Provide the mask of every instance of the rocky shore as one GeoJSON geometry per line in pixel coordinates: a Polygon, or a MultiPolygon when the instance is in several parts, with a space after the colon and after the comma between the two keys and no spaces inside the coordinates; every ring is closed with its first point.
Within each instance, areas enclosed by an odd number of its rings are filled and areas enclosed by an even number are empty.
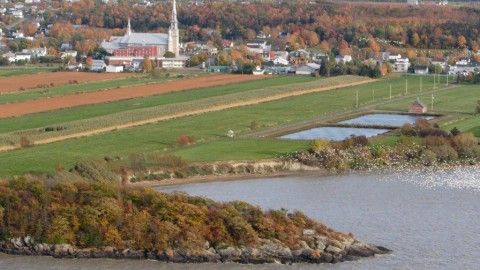
{"type": "Polygon", "coordinates": [[[355,260],[359,258],[391,253],[388,249],[359,241],[349,236],[338,239],[330,239],[324,236],[316,234],[311,230],[304,230],[305,241],[301,241],[298,249],[292,250],[277,240],[260,239],[257,247],[240,247],[226,246],[219,248],[210,247],[208,241],[203,250],[190,250],[170,249],[158,251],[122,249],[114,247],[88,248],[77,248],[68,244],[53,244],[37,243],[30,237],[13,238],[6,241],[0,241],[0,252],[17,255],[44,256],[52,256],[56,258],[98,258],[121,259],[146,259],[177,263],[209,263],[232,262],[248,264],[280,263],[284,264],[301,263],[334,263],[355,260]]]}

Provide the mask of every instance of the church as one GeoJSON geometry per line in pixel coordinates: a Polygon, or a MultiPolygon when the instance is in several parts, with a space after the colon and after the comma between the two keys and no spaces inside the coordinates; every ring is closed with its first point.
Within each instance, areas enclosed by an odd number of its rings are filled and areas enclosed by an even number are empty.
{"type": "Polygon", "coordinates": [[[112,36],[109,41],[104,41],[100,46],[113,56],[107,56],[105,59],[108,65],[121,65],[128,66],[140,61],[147,55],[150,59],[155,61],[158,67],[171,68],[180,68],[185,66],[188,57],[179,55],[179,33],[176,6],[176,1],[173,0],[172,16],[168,33],[134,33],[131,29],[130,19],[128,19],[127,31],[124,36],[112,36]],[[175,54],[175,58],[165,58],[164,54],[169,51],[175,54]]]}

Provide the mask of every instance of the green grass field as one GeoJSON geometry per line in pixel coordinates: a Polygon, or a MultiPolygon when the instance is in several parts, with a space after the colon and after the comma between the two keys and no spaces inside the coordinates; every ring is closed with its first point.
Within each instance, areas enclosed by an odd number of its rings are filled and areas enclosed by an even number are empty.
{"type": "Polygon", "coordinates": [[[156,79],[149,77],[133,77],[129,78],[121,78],[112,80],[93,82],[78,84],[64,85],[55,87],[18,92],[3,94],[0,100],[0,104],[19,102],[43,98],[46,98],[64,95],[86,92],[103,90],[129,86],[140,85],[151,83],[160,82],[168,80],[172,80],[172,78],[163,77],[158,79],[156,79]]]}
{"type": "Polygon", "coordinates": [[[5,133],[48,126],[52,126],[57,124],[108,115],[126,111],[150,108],[163,105],[179,103],[237,93],[266,87],[286,85],[296,83],[302,83],[315,81],[315,79],[310,77],[296,77],[290,76],[288,77],[281,77],[269,78],[258,81],[253,81],[235,84],[229,84],[221,86],[170,93],[154,96],[101,104],[64,109],[60,111],[54,111],[12,118],[0,119],[0,133],[5,133]]]}
{"type": "MultiPolygon", "coordinates": [[[[434,111],[443,112],[473,113],[477,102],[480,98],[480,86],[476,85],[462,85],[441,91],[434,94],[434,111]]],[[[403,100],[395,102],[386,105],[380,106],[379,109],[390,110],[405,110],[412,101],[413,100],[403,100]]],[[[432,94],[422,94],[420,93],[416,96],[427,105],[429,110],[431,110],[431,100],[432,94]]]]}
{"type": "MultiPolygon", "coordinates": [[[[228,139],[223,135],[230,129],[234,130],[237,136],[251,132],[249,128],[251,122],[256,121],[261,129],[271,128],[283,123],[292,123],[336,112],[352,110],[355,106],[357,90],[361,104],[374,104],[373,92],[375,92],[375,102],[388,100],[390,94],[389,85],[392,84],[392,95],[397,97],[405,94],[405,80],[408,79],[409,90],[414,91],[419,85],[420,77],[394,77],[364,85],[294,97],[271,102],[181,118],[103,134],[95,136],[26,148],[0,154],[1,165],[0,176],[15,175],[31,172],[50,172],[60,161],[65,168],[71,168],[75,162],[81,158],[101,159],[106,156],[113,158],[117,156],[124,158],[133,153],[154,153],[158,154],[173,153],[192,161],[241,160],[250,160],[264,158],[272,158],[278,154],[295,150],[305,149],[308,142],[302,141],[284,141],[272,139],[228,139]],[[197,144],[180,148],[173,147],[176,138],[183,133],[192,136],[197,140],[197,144]]],[[[237,92],[239,86],[245,89],[256,89],[260,86],[243,84],[225,86],[224,91],[237,92]]],[[[82,117],[93,109],[77,108],[82,117]]],[[[423,78],[423,90],[428,89],[429,78],[423,78]]],[[[283,78],[275,78],[276,84],[283,78]]],[[[26,117],[19,117],[16,122],[26,117]]],[[[269,80],[261,81],[266,84],[269,80]]],[[[430,85],[433,87],[433,78],[430,85]]],[[[1,122],[0,128],[4,128],[1,122]]]]}
{"type": "Polygon", "coordinates": [[[14,76],[23,75],[33,74],[40,73],[49,72],[56,68],[57,67],[21,67],[23,68],[15,67],[11,67],[13,68],[7,67],[9,68],[0,68],[0,77],[14,76]]]}

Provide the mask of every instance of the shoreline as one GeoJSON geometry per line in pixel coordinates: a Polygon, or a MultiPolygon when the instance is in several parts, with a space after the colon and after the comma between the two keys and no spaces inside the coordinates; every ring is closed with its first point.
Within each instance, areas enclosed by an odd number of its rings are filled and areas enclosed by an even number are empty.
{"type": "MultiPolygon", "coordinates": [[[[394,166],[361,170],[335,171],[320,167],[311,167],[306,165],[302,165],[309,168],[308,169],[292,170],[288,170],[277,172],[263,173],[245,173],[237,174],[215,175],[196,176],[185,178],[178,178],[130,183],[127,185],[131,186],[144,187],[162,187],[175,186],[187,184],[234,181],[249,180],[260,180],[270,178],[303,177],[314,176],[323,177],[337,175],[357,174],[366,173],[385,173],[394,172],[400,169],[400,166],[394,166]]],[[[479,164],[470,164],[467,162],[462,163],[448,164],[437,164],[430,166],[416,164],[408,168],[408,170],[425,170],[440,169],[460,167],[472,167],[479,166],[479,164]]],[[[253,164],[261,163],[266,161],[258,161],[253,164]]]]}

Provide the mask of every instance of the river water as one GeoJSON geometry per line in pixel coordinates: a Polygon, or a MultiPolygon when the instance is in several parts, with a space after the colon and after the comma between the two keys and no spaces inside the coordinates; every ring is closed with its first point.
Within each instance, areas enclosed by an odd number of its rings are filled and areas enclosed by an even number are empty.
{"type": "Polygon", "coordinates": [[[470,167],[444,170],[434,169],[427,171],[405,171],[382,173],[366,173],[349,175],[293,177],[230,181],[160,187],[156,189],[167,192],[182,191],[197,196],[205,196],[219,201],[243,200],[265,208],[276,208],[299,209],[330,227],[343,232],[351,232],[359,239],[395,250],[393,254],[332,265],[321,265],[297,264],[292,266],[278,265],[205,264],[199,265],[185,265],[164,263],[153,261],[125,261],[98,259],[92,260],[55,259],[47,257],[28,257],[0,255],[0,269],[192,269],[198,270],[235,269],[267,270],[272,269],[378,269],[480,269],[480,167],[470,167]]]}

